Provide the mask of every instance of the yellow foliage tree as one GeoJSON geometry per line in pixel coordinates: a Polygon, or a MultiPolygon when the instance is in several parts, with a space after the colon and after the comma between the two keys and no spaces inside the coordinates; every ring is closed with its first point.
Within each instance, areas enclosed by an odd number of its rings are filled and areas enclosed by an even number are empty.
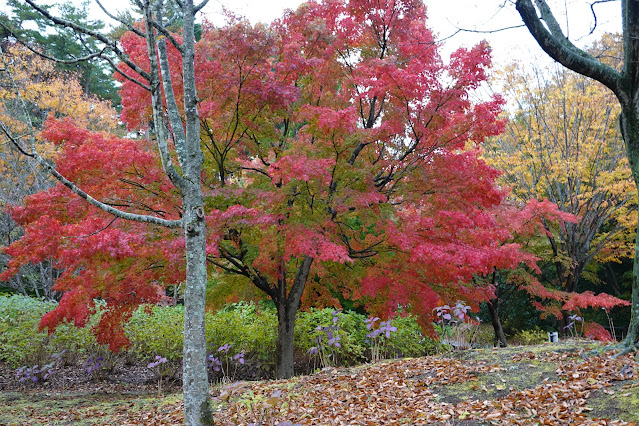
{"type": "MultiPolygon", "coordinates": [[[[553,67],[526,71],[517,65],[511,65],[502,74],[505,92],[510,103],[506,131],[486,145],[486,158],[491,165],[503,171],[502,182],[512,188],[512,195],[522,202],[531,199],[547,199],[557,204],[562,211],[575,215],[578,219],[576,223],[546,224],[547,238],[546,257],[552,261],[560,289],[569,292],[578,291],[577,285],[581,277],[596,281],[595,274],[585,274],[586,267],[594,262],[619,261],[623,258],[632,257],[634,246],[633,238],[637,221],[637,197],[616,118],[619,114],[619,106],[613,94],[599,83],[559,67],[553,67]]],[[[609,36],[596,46],[603,52],[610,52],[615,40],[609,36]]]]}
{"type": "MultiPolygon", "coordinates": [[[[55,68],[52,62],[44,59],[22,46],[17,44],[2,46],[4,61],[0,66],[6,69],[15,83],[15,87],[4,85],[0,86],[0,121],[11,134],[29,137],[29,121],[35,130],[40,130],[42,124],[50,114],[60,117],[69,117],[82,126],[95,131],[118,133],[118,122],[117,113],[108,102],[86,95],[77,77],[72,74],[65,74],[55,68]],[[14,87],[22,89],[20,94],[15,93],[14,87]],[[29,113],[27,118],[22,111],[29,113]],[[20,107],[23,102],[26,108],[20,107]]],[[[49,186],[51,178],[41,173],[30,158],[22,155],[10,146],[0,144],[0,246],[6,246],[19,237],[20,233],[7,211],[10,206],[21,204],[24,198],[49,186]]],[[[18,275],[8,286],[23,293],[34,291],[36,295],[51,296],[50,289],[56,273],[47,265],[33,265],[33,270],[18,275]]],[[[42,153],[52,159],[56,148],[36,134],[35,138],[42,153]]],[[[0,264],[4,264],[7,259],[0,259],[0,264]]]]}

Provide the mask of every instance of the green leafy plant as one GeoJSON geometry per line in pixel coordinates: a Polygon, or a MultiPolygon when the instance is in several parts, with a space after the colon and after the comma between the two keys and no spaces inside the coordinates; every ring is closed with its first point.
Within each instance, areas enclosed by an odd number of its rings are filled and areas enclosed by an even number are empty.
{"type": "Polygon", "coordinates": [[[125,332],[130,342],[132,350],[136,353],[138,358],[147,359],[152,358],[159,354],[171,361],[181,360],[182,356],[183,339],[184,309],[182,305],[168,307],[156,306],[143,306],[136,310],[125,327],[125,332]]]}
{"type": "Polygon", "coordinates": [[[516,333],[513,337],[513,343],[517,344],[526,345],[530,345],[539,344],[548,341],[548,336],[547,332],[542,330],[538,328],[528,330],[523,330],[516,333]]]}
{"type": "Polygon", "coordinates": [[[232,344],[241,348],[245,352],[244,359],[248,362],[256,363],[261,370],[272,371],[275,361],[275,357],[277,334],[277,315],[274,307],[267,305],[241,302],[243,303],[231,304],[215,313],[206,313],[206,334],[207,346],[210,353],[217,353],[218,348],[226,344],[232,344]]]}

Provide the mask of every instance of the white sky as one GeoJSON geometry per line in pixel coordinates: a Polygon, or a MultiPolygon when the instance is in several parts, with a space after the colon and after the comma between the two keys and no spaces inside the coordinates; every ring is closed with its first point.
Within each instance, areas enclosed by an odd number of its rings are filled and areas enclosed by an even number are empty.
{"type": "MultiPolygon", "coordinates": [[[[485,31],[520,25],[522,22],[514,7],[513,1],[505,0],[426,0],[429,18],[428,24],[435,32],[440,40],[454,34],[457,27],[472,30],[485,31]]],[[[593,42],[603,32],[621,32],[620,2],[600,3],[595,6],[598,20],[598,25],[594,36],[587,36],[594,22],[589,5],[595,0],[548,0],[558,20],[566,26],[565,10],[568,10],[567,26],[570,39],[579,46],[584,46],[593,42]]],[[[459,33],[445,41],[442,53],[444,59],[459,46],[471,46],[484,39],[488,40],[493,48],[495,65],[500,66],[514,60],[529,62],[549,61],[524,27],[492,33],[459,33]]],[[[214,23],[221,19],[220,12],[224,6],[236,13],[247,17],[252,21],[268,22],[279,17],[286,8],[294,9],[301,4],[302,0],[211,0],[204,10],[214,23]]],[[[103,4],[113,13],[127,8],[128,0],[102,0],[103,4]]],[[[108,20],[94,4],[95,17],[108,20]]],[[[53,3],[55,0],[40,0],[45,3],[53,3]]],[[[4,8],[4,0],[0,0],[0,9],[4,8]]]]}
{"type": "MultiPolygon", "coordinates": [[[[504,0],[426,0],[429,18],[428,24],[441,39],[451,36],[459,28],[482,31],[493,30],[523,24],[512,2],[504,0]]],[[[595,5],[597,16],[597,28],[594,36],[587,36],[594,22],[589,4],[595,0],[548,0],[557,19],[566,26],[566,10],[568,10],[567,26],[570,39],[579,46],[584,46],[593,42],[603,32],[621,32],[620,1],[595,5]]],[[[445,58],[459,46],[471,46],[484,39],[488,40],[493,48],[495,65],[502,65],[513,60],[532,61],[548,61],[546,57],[524,27],[491,33],[481,33],[461,32],[445,41],[442,53],[445,58]]],[[[279,17],[286,8],[294,9],[301,4],[302,0],[211,0],[204,10],[213,21],[221,18],[220,11],[225,7],[236,13],[247,17],[252,21],[269,22],[279,17]]],[[[128,4],[127,0],[107,0],[102,2],[115,9],[123,9],[128,4]]]]}

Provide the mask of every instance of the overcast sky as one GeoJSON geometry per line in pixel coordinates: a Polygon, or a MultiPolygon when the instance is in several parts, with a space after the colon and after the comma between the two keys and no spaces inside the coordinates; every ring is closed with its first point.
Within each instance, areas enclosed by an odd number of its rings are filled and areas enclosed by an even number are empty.
{"type": "MultiPolygon", "coordinates": [[[[458,28],[477,31],[490,31],[520,25],[522,22],[511,1],[503,0],[425,0],[428,9],[429,19],[428,24],[436,33],[439,39],[444,39],[454,34],[458,28]]],[[[593,36],[587,36],[595,22],[589,5],[595,0],[549,0],[557,18],[568,30],[568,34],[575,44],[582,46],[592,43],[602,32],[621,32],[620,1],[595,4],[597,17],[597,28],[593,36]]],[[[443,53],[445,57],[458,46],[471,46],[484,39],[489,41],[494,50],[495,63],[502,65],[512,60],[530,61],[532,57],[543,61],[548,60],[524,27],[490,33],[472,32],[460,32],[445,41],[443,53]]],[[[221,19],[221,11],[224,6],[236,13],[247,17],[252,21],[269,22],[281,16],[285,9],[295,9],[301,4],[301,0],[210,0],[204,12],[215,22],[221,19]]],[[[123,9],[128,4],[128,0],[111,0],[103,3],[117,9],[123,9]]]]}
{"type": "MultiPolygon", "coordinates": [[[[425,0],[428,9],[429,19],[428,24],[435,32],[439,39],[444,39],[455,33],[458,28],[477,31],[489,31],[514,26],[521,25],[521,20],[514,7],[513,1],[505,0],[425,0]]],[[[589,5],[595,0],[548,0],[555,13],[556,17],[568,30],[570,39],[579,46],[589,45],[604,32],[621,32],[620,1],[595,4],[598,26],[593,36],[587,36],[595,22],[589,5]]],[[[470,32],[458,33],[445,41],[442,53],[445,58],[459,46],[472,46],[484,38],[493,46],[495,65],[503,65],[513,60],[531,61],[548,61],[546,57],[524,27],[490,33],[470,32]]],[[[294,9],[301,4],[302,0],[211,0],[204,10],[213,22],[221,22],[221,7],[226,7],[236,13],[247,17],[252,21],[269,22],[279,17],[286,8],[294,9]]],[[[103,0],[103,4],[111,11],[122,10],[128,6],[128,0],[103,0]]],[[[98,13],[98,6],[93,6],[96,11],[95,16],[105,16],[98,13]]],[[[44,2],[55,2],[52,0],[40,0],[44,2]]]]}

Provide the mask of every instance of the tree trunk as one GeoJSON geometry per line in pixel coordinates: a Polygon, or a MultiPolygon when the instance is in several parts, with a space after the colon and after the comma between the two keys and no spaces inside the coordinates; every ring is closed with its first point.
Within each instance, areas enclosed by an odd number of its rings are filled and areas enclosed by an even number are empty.
{"type": "MultiPolygon", "coordinates": [[[[624,102],[620,99],[622,106],[622,113],[620,119],[620,123],[632,174],[638,189],[639,187],[639,90],[633,87],[632,96],[628,96],[628,102],[624,102]]],[[[636,238],[635,251],[633,266],[631,318],[629,325],[628,333],[623,343],[627,351],[633,350],[636,344],[639,330],[639,233],[636,238]]]]}
{"type": "MultiPolygon", "coordinates": [[[[185,425],[212,425],[213,421],[210,405],[209,387],[206,365],[205,317],[206,285],[207,279],[206,256],[205,250],[206,244],[206,230],[204,218],[204,214],[198,214],[202,208],[187,202],[184,210],[191,213],[191,217],[185,216],[186,262],[186,280],[184,300],[185,307],[184,312],[183,383],[185,425]]],[[[194,198],[202,198],[198,187],[193,189],[196,193],[194,198]]]]}
{"type": "Polygon", "coordinates": [[[507,347],[507,342],[499,316],[499,299],[491,299],[487,304],[491,319],[495,335],[494,340],[494,347],[507,347]]]}
{"type": "Polygon", "coordinates": [[[278,317],[278,327],[276,373],[277,378],[291,378],[294,374],[294,328],[297,309],[293,309],[287,301],[277,305],[278,317]]]}
{"type": "Polygon", "coordinates": [[[291,378],[294,374],[294,333],[295,317],[300,305],[302,296],[312,263],[314,259],[307,255],[302,261],[299,267],[290,291],[287,294],[287,287],[285,266],[283,263],[280,271],[281,277],[278,281],[278,287],[276,292],[271,295],[278,312],[278,334],[276,358],[276,377],[282,379],[291,378]]]}

